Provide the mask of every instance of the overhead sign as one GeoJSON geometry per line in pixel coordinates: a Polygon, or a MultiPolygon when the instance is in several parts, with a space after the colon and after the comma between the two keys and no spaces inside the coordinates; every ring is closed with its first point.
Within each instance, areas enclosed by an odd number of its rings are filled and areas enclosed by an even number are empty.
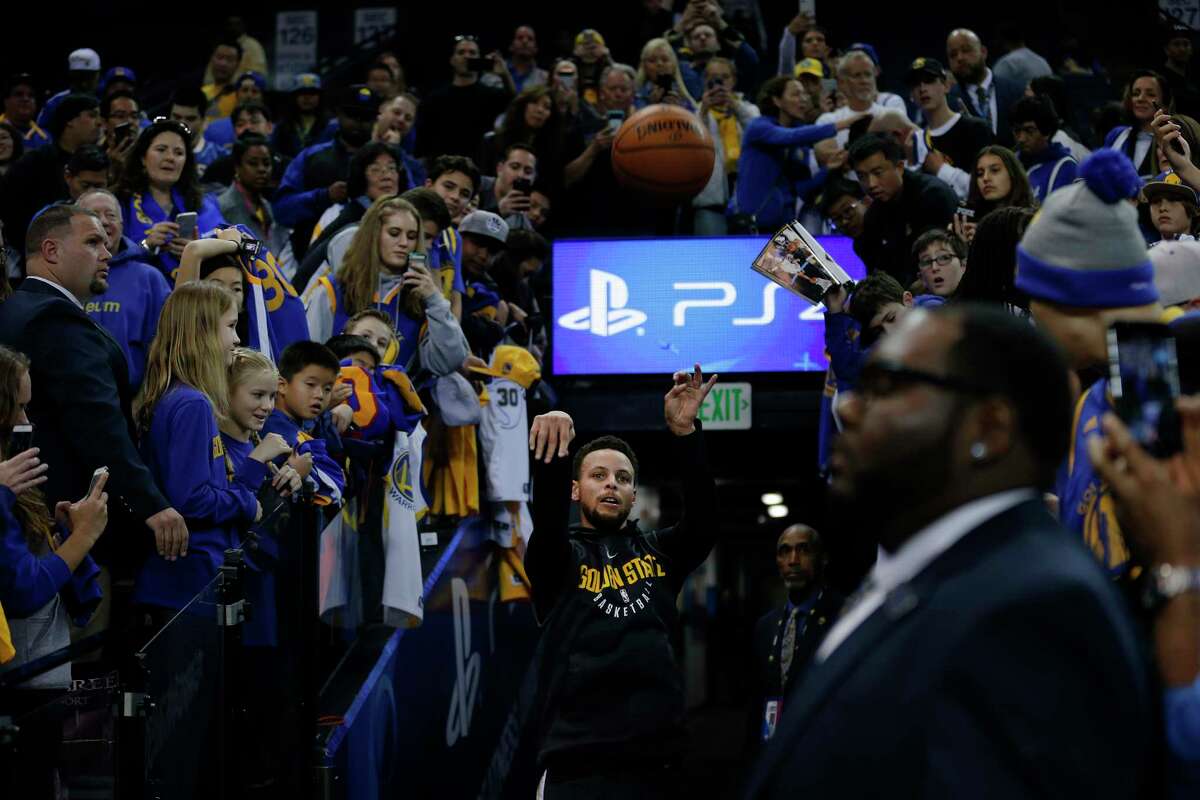
{"type": "Polygon", "coordinates": [[[395,32],[396,26],[397,11],[396,7],[388,7],[384,8],[359,8],[355,10],[354,21],[354,44],[360,44],[381,35],[390,35],[395,32]]]}
{"type": "Polygon", "coordinates": [[[745,430],[751,428],[752,416],[752,393],[751,384],[746,382],[736,382],[730,383],[718,382],[710,391],[704,402],[700,406],[698,416],[705,430],[745,430]]]}
{"type": "Polygon", "coordinates": [[[312,70],[317,62],[318,32],[316,11],[288,11],[276,13],[275,66],[274,82],[276,90],[289,91],[293,88],[295,76],[312,70]]]}
{"type": "MultiPolygon", "coordinates": [[[[619,240],[562,240],[555,242],[553,256],[553,306],[555,314],[551,365],[555,375],[652,374],[673,372],[699,362],[706,373],[819,371],[825,369],[823,312],[754,272],[750,266],[767,240],[763,237],[619,240]]],[[[848,237],[817,237],[824,249],[857,281],[866,272],[848,237]]]]}

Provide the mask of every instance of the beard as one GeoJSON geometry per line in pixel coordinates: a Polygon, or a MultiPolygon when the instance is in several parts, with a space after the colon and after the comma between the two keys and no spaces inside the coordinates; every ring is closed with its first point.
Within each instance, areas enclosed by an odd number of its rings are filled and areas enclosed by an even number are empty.
{"type": "Polygon", "coordinates": [[[623,509],[617,517],[604,517],[596,513],[597,508],[589,509],[580,504],[580,515],[594,529],[605,532],[615,532],[621,530],[624,526],[632,509],[623,509]]]}
{"type": "Polygon", "coordinates": [[[961,74],[956,75],[960,82],[969,85],[981,85],[986,76],[986,63],[981,59],[979,63],[965,67],[961,74]]]}
{"type": "Polygon", "coordinates": [[[98,276],[94,276],[91,281],[88,288],[89,292],[92,296],[100,295],[107,292],[109,288],[109,284],[107,279],[98,276]]]}

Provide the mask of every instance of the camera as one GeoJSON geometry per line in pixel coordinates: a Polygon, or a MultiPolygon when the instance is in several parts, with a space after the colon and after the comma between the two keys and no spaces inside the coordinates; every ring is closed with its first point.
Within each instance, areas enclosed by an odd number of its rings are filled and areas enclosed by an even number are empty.
{"type": "Polygon", "coordinates": [[[243,238],[239,245],[239,252],[245,259],[251,263],[259,258],[263,245],[261,241],[255,239],[243,238]]]}

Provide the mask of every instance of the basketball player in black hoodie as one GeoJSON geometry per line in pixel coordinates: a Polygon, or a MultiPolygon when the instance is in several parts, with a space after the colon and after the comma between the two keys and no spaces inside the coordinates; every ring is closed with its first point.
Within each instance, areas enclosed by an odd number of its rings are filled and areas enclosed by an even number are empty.
{"type": "Polygon", "coordinates": [[[678,762],[686,744],[684,687],[672,641],[679,624],[675,600],[687,575],[707,558],[716,532],[715,484],[708,468],[697,411],[718,377],[704,381],[698,363],[693,374],[678,372],[664,402],[664,415],[683,482],[684,513],[676,525],[645,533],[628,517],[637,493],[637,459],[628,443],[609,435],[587,443],[568,461],[568,445],[575,435],[571,418],[560,410],[534,418],[529,441],[535,456],[533,530],[525,558],[536,615],[544,627],[539,660],[540,768],[544,770],[540,796],[548,800],[591,798],[631,800],[672,798],[679,792],[678,762]],[[569,525],[570,501],[579,502],[580,524],[569,525]]]}

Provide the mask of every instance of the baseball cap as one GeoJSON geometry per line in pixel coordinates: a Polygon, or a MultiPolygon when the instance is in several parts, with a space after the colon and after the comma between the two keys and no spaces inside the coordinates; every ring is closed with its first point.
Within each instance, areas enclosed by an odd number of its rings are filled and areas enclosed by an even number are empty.
{"type": "Polygon", "coordinates": [[[605,41],[601,34],[595,29],[588,28],[581,31],[574,39],[574,45],[577,46],[593,42],[601,46],[605,46],[605,41]]]}
{"type": "Polygon", "coordinates": [[[25,72],[12,74],[5,83],[4,96],[7,97],[11,94],[14,88],[18,86],[28,86],[36,92],[37,88],[37,84],[32,74],[25,72]]]}
{"type": "Polygon", "coordinates": [[[294,77],[294,84],[292,88],[292,93],[302,93],[306,92],[317,93],[321,91],[321,77],[314,73],[302,73],[294,77]]]}
{"type": "Polygon", "coordinates": [[[378,113],[378,109],[380,102],[379,96],[366,86],[361,84],[357,84],[347,87],[342,93],[338,107],[342,112],[354,117],[374,119],[378,113]]]}
{"type": "Polygon", "coordinates": [[[492,212],[481,210],[477,210],[465,216],[459,226],[460,234],[473,234],[492,239],[503,245],[507,242],[509,227],[503,218],[492,212]]]}
{"type": "Polygon", "coordinates": [[[1159,301],[1164,307],[1188,302],[1200,297],[1200,242],[1192,241],[1164,241],[1151,248],[1149,254],[1154,273],[1154,282],[1159,294],[1159,301]]]}
{"type": "Polygon", "coordinates": [[[265,77],[260,73],[253,71],[246,71],[237,76],[234,85],[239,86],[244,80],[249,79],[253,81],[260,91],[266,91],[267,85],[265,77]]]}
{"type": "Polygon", "coordinates": [[[1152,181],[1146,183],[1142,188],[1142,201],[1149,203],[1161,198],[1176,200],[1191,204],[1195,206],[1200,206],[1200,199],[1195,190],[1183,183],[1177,174],[1169,172],[1152,181]]]}
{"type": "Polygon", "coordinates": [[[73,72],[77,71],[96,72],[100,71],[101,67],[100,57],[95,50],[88,48],[82,48],[71,52],[68,58],[68,69],[73,72]]]}
{"type": "Polygon", "coordinates": [[[864,42],[855,42],[845,48],[846,51],[859,50],[865,52],[875,65],[877,67],[881,66],[878,54],[873,46],[864,42]]]}
{"type": "Polygon", "coordinates": [[[540,367],[531,353],[524,348],[513,345],[499,345],[493,351],[490,366],[469,366],[468,370],[485,375],[512,380],[528,390],[541,376],[540,367]]]}
{"type": "Polygon", "coordinates": [[[824,65],[818,59],[812,58],[805,58],[796,64],[794,71],[794,76],[799,77],[803,75],[810,75],[819,78],[824,78],[825,74],[824,65]]]}
{"type": "Polygon", "coordinates": [[[459,373],[456,372],[437,378],[433,388],[433,398],[446,426],[455,427],[478,424],[482,416],[479,398],[469,381],[459,373]]]}
{"type": "Polygon", "coordinates": [[[920,83],[946,79],[946,71],[940,62],[931,58],[919,57],[912,62],[906,76],[907,85],[914,86],[920,83]]]}
{"type": "Polygon", "coordinates": [[[127,82],[133,84],[137,83],[136,73],[131,68],[122,66],[115,66],[107,70],[104,74],[99,84],[101,91],[105,90],[111,83],[118,81],[127,82]]]}

